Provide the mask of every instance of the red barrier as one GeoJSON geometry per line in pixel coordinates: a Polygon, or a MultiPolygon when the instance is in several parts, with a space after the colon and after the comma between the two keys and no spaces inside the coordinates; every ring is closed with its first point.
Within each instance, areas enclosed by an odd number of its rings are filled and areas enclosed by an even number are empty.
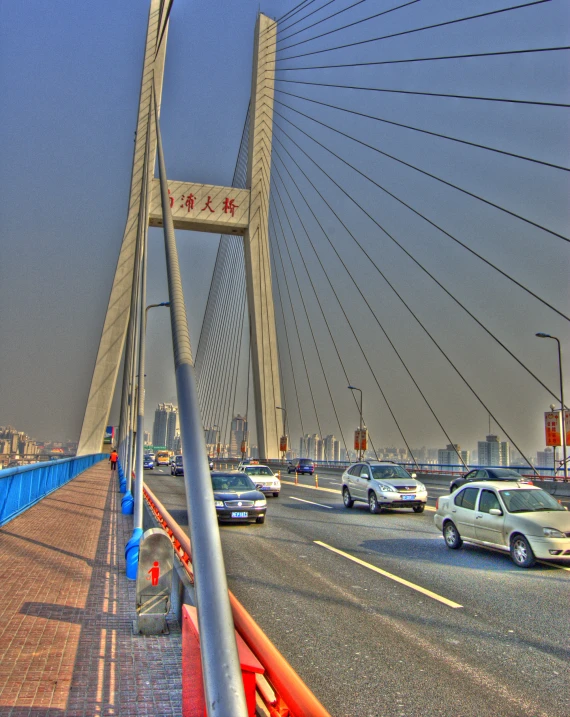
{"type": "MultiPolygon", "coordinates": [[[[207,717],[203,684],[200,651],[200,643],[198,621],[196,608],[184,604],[182,612],[182,700],[183,704],[182,717],[207,717]]],[[[256,674],[263,674],[264,668],[255,657],[242,638],[236,632],[236,641],[244,685],[248,717],[255,717],[256,707],[256,674]]]]}
{"type": "MultiPolygon", "coordinates": [[[[258,693],[265,705],[271,717],[332,717],[321,704],[291,666],[285,659],[233,594],[229,591],[230,602],[236,631],[265,670],[265,676],[269,682],[258,672],[256,681],[258,693]]],[[[157,520],[169,534],[177,552],[193,582],[193,574],[191,568],[191,545],[188,537],[152,492],[145,485],[144,495],[157,520]]],[[[200,667],[200,685],[202,684],[200,667]]]]}

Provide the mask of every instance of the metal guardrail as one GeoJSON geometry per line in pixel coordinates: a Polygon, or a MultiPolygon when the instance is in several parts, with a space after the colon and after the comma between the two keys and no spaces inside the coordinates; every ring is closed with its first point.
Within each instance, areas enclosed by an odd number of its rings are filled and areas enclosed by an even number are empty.
{"type": "Polygon", "coordinates": [[[109,458],[107,454],[93,454],[57,460],[53,460],[25,466],[19,466],[0,470],[0,526],[5,524],[52,492],[66,483],[99,461],[109,458]]]}
{"type": "MultiPolygon", "coordinates": [[[[330,717],[330,715],[245,609],[232,592],[228,590],[235,629],[245,642],[265,669],[264,677],[257,679],[257,693],[271,717],[280,717],[285,714],[294,717],[330,717]]],[[[144,495],[148,505],[157,521],[166,531],[171,538],[175,552],[188,573],[190,580],[194,582],[190,539],[149,488],[144,486],[144,495]]]]}

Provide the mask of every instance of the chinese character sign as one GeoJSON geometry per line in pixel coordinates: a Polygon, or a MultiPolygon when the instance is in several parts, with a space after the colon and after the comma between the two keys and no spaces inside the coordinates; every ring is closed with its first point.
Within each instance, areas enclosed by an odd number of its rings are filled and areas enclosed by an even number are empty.
{"type": "MultiPolygon", "coordinates": [[[[560,414],[559,412],[547,412],[544,414],[545,422],[545,428],[546,446],[562,446],[561,437],[560,414]]],[[[565,410],[565,414],[570,413],[565,410]]]]}
{"type": "Polygon", "coordinates": [[[287,436],[281,436],[280,439],[280,451],[285,453],[288,449],[288,441],[287,436]]]}
{"type": "Polygon", "coordinates": [[[361,451],[367,451],[367,429],[356,429],[354,439],[354,450],[361,451]]]}

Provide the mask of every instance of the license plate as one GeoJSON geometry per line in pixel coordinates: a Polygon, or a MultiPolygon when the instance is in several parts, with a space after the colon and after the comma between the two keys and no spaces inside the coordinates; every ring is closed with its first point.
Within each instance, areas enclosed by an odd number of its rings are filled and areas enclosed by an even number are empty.
{"type": "Polygon", "coordinates": [[[247,518],[248,516],[248,512],[232,512],[231,517],[234,518],[247,518]]]}
{"type": "Polygon", "coordinates": [[[416,496],[414,495],[403,495],[401,496],[403,500],[414,500],[416,496]]]}

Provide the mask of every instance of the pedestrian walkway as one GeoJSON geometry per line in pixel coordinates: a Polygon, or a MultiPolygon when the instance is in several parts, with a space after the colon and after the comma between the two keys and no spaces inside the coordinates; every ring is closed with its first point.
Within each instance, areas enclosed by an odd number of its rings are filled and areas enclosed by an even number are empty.
{"type": "Polygon", "coordinates": [[[181,633],[176,617],[168,617],[170,635],[153,637],[133,636],[132,631],[135,601],[135,584],[125,578],[124,546],[132,534],[132,516],[122,516],[116,474],[111,475],[108,462],[103,461],[85,472],[0,529],[0,717],[84,717],[105,716],[168,717],[181,714],[181,633]]]}

